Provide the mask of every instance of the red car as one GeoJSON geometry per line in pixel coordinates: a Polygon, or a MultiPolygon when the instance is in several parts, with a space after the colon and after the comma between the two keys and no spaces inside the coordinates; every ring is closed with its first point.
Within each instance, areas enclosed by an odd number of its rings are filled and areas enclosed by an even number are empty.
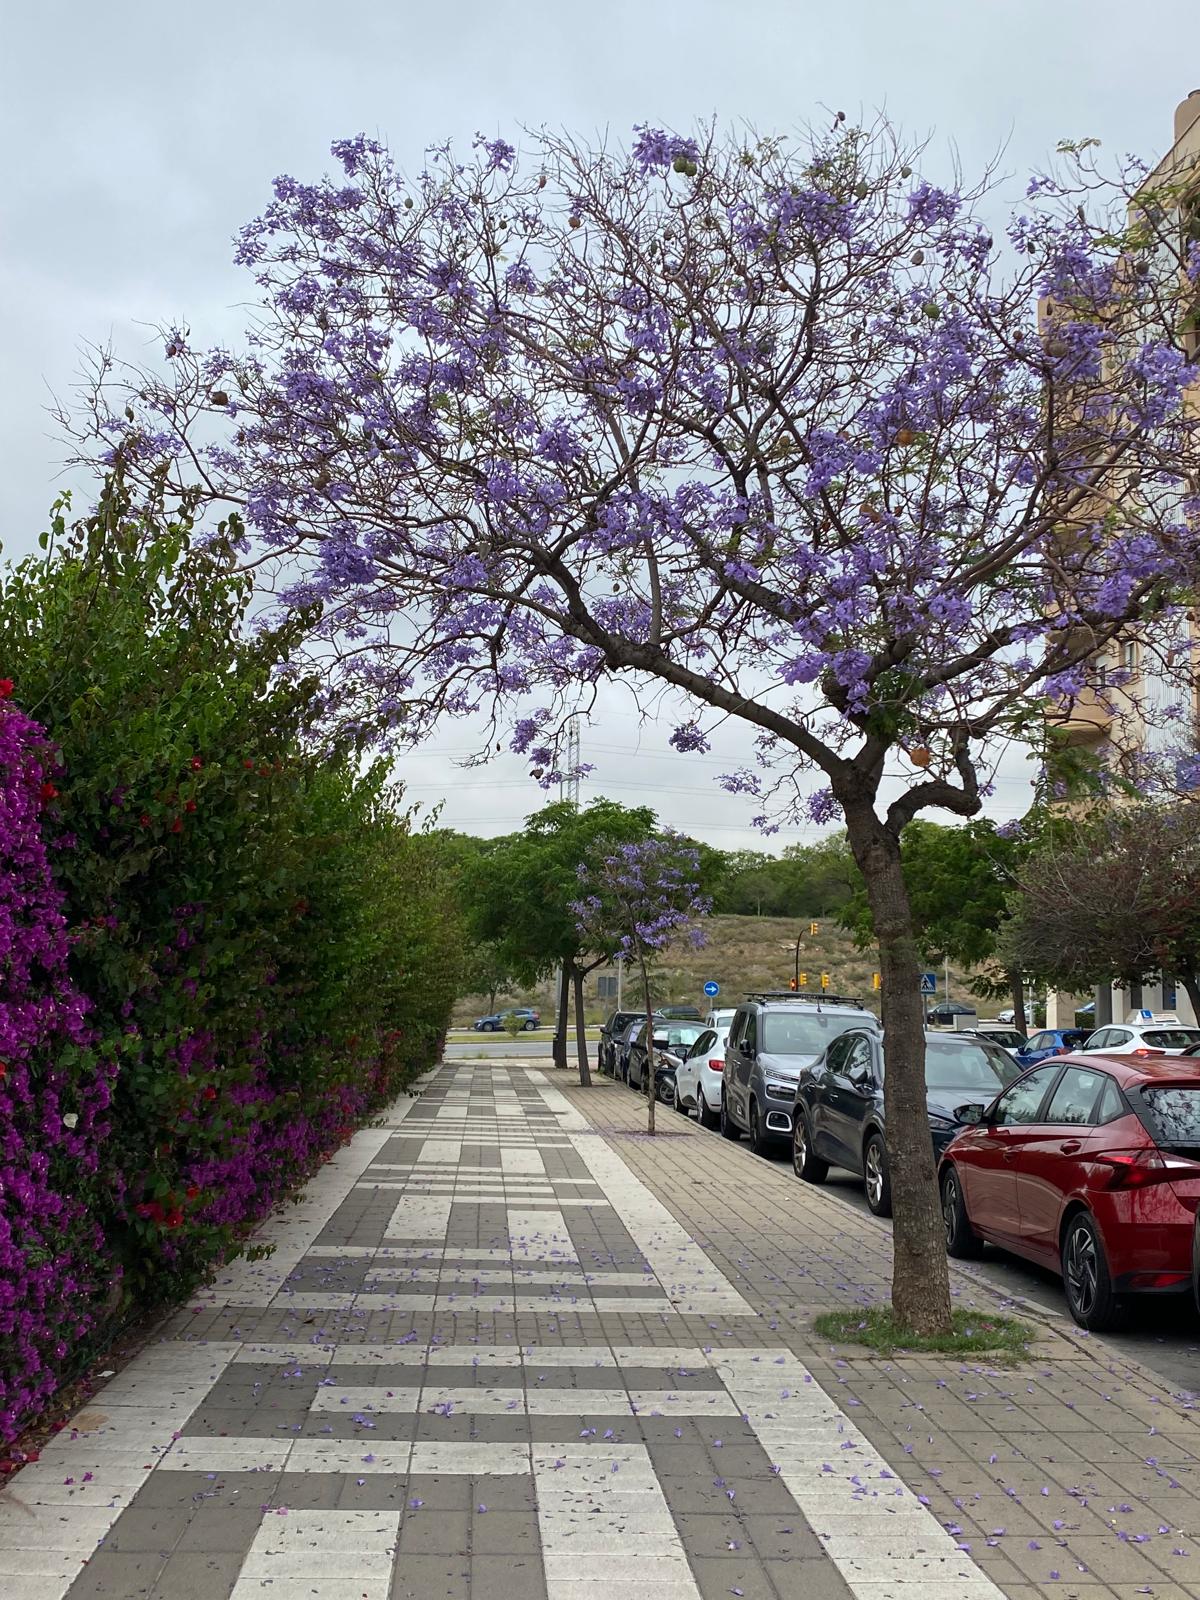
{"type": "Polygon", "coordinates": [[[1120,1315],[1120,1296],[1131,1293],[1187,1291],[1191,1283],[1193,1231],[1200,1202],[1200,1057],[1064,1055],[1035,1066],[1005,1089],[991,1104],[959,1108],[960,1118],[970,1124],[948,1145],[939,1168],[948,1253],[958,1258],[977,1256],[986,1240],[1061,1273],[1071,1313],[1080,1326],[1095,1330],[1114,1326],[1120,1315]]]}

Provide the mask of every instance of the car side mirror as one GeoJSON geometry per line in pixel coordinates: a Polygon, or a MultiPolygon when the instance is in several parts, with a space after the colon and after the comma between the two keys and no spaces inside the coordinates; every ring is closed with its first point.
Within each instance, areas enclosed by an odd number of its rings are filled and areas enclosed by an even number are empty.
{"type": "Polygon", "coordinates": [[[956,1119],[961,1123],[968,1126],[975,1126],[984,1123],[987,1107],[981,1103],[969,1103],[955,1108],[954,1114],[956,1119]]]}
{"type": "Polygon", "coordinates": [[[739,1043],[739,1049],[742,1056],[748,1059],[752,1055],[750,1043],[748,1039],[742,1039],[739,1043]]]}
{"type": "Polygon", "coordinates": [[[854,1087],[862,1089],[870,1087],[873,1081],[870,1069],[865,1065],[860,1065],[855,1067],[849,1076],[849,1081],[854,1087]]]}

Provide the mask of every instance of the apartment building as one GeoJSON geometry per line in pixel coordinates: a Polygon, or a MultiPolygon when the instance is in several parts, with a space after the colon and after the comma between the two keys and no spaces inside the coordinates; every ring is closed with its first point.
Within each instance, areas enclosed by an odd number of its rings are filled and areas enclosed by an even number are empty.
{"type": "MultiPolygon", "coordinates": [[[[1195,762],[1200,746],[1200,707],[1194,664],[1200,651],[1200,609],[1131,630],[1095,656],[1090,684],[1057,711],[1053,720],[1061,739],[1133,781],[1148,765],[1180,791],[1196,795],[1200,827],[1200,789],[1195,762]]],[[[1178,273],[1179,248],[1200,247],[1200,90],[1194,90],[1175,110],[1172,147],[1146,179],[1132,208],[1136,220],[1142,201],[1153,210],[1153,226],[1177,248],[1161,252],[1167,272],[1178,273]]],[[[1184,1020],[1197,1022],[1182,988],[1178,989],[1167,979],[1131,989],[1105,985],[1094,996],[1096,1026],[1121,1019],[1133,1008],[1174,1011],[1184,1020]]],[[[1047,1026],[1072,1026],[1078,997],[1050,993],[1047,1003],[1047,1026]]],[[[1182,330],[1190,356],[1200,360],[1200,295],[1182,330]]],[[[1197,574],[1197,604],[1200,608],[1200,578],[1197,574]]],[[[1200,384],[1193,401],[1200,408],[1200,384]]]]}

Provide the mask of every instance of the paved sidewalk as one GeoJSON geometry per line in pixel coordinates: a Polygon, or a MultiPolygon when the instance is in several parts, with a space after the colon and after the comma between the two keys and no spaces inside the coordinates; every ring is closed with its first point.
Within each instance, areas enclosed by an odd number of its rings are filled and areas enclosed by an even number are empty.
{"type": "MultiPolygon", "coordinates": [[[[820,1309],[882,1298],[889,1268],[890,1231],[666,1111],[654,1142],[639,1134],[645,1107],[622,1087],[572,1088],[548,1068],[451,1062],[323,1168],[302,1199],[263,1231],[277,1248],[269,1260],[237,1264],[162,1326],[159,1337],[0,1496],[0,1597],[18,1600],[699,1600],[983,1600],[1150,1595],[1165,1600],[1200,1596],[1197,1413],[1102,1345],[1044,1324],[1030,1362],[1008,1372],[933,1360],[882,1361],[816,1344],[810,1320],[820,1309]]],[[[996,1298],[981,1280],[956,1273],[959,1300],[994,1308],[996,1298]]]]}

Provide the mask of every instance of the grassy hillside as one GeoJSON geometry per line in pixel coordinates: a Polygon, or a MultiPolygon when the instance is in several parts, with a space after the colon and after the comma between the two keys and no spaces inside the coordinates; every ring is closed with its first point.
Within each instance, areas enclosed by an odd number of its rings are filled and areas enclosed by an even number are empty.
{"type": "MultiPolygon", "coordinates": [[[[875,1010],[878,998],[872,990],[872,975],[878,965],[875,951],[856,951],[849,935],[832,922],[820,922],[818,935],[810,937],[806,926],[793,919],[726,915],[707,918],[708,944],[698,952],[685,944],[667,953],[658,967],[656,999],[661,1003],[692,1003],[707,1010],[702,985],[711,978],[722,987],[717,1004],[735,1004],[747,990],[767,988],[786,989],[793,974],[795,938],[803,927],[799,968],[809,976],[808,993],[819,993],[820,972],[829,972],[832,991],[861,998],[875,1010]]],[[[497,996],[497,1005],[537,1005],[548,1022],[554,1013],[550,982],[531,990],[497,996]]],[[[456,1024],[469,1023],[487,1007],[486,995],[459,1001],[453,1018],[456,1024]]],[[[612,1004],[595,1000],[595,977],[589,980],[588,1021],[600,1020],[612,1004]]],[[[624,990],[626,1004],[640,1004],[640,994],[628,970],[624,990]]],[[[960,974],[951,966],[951,993],[956,998],[968,996],[960,974]]]]}

